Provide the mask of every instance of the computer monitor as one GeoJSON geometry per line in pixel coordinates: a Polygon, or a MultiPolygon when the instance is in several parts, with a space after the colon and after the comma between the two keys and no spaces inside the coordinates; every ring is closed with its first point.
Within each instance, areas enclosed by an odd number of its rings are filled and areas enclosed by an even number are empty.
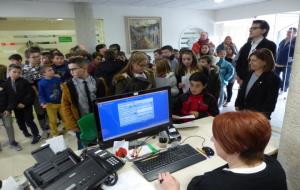
{"type": "Polygon", "coordinates": [[[172,122],[170,111],[170,87],[163,87],[154,89],[119,95],[96,99],[94,106],[96,123],[97,127],[99,144],[105,147],[111,147],[114,141],[125,140],[129,141],[138,139],[142,137],[158,134],[160,132],[166,129],[172,122]]]}

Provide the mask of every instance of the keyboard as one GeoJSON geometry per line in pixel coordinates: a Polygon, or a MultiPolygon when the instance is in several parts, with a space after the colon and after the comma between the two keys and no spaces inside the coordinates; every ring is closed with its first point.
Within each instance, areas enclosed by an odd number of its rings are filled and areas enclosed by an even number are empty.
{"type": "Polygon", "coordinates": [[[139,160],[133,162],[135,166],[139,171],[145,178],[148,181],[152,181],[158,178],[158,174],[164,172],[174,172],[187,167],[191,165],[195,164],[206,159],[206,157],[201,154],[196,150],[188,144],[184,144],[186,145],[179,145],[173,148],[169,148],[169,149],[163,152],[159,152],[159,153],[143,159],[139,160]]]}

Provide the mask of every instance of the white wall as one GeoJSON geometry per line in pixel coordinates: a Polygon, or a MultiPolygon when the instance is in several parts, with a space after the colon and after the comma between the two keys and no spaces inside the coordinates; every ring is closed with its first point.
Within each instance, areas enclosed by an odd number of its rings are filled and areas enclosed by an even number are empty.
{"type": "Polygon", "coordinates": [[[54,3],[50,2],[28,1],[17,1],[19,2],[13,1],[1,1],[0,4],[0,17],[30,17],[51,18],[74,18],[74,11],[73,4],[71,3],[54,3]]]}
{"type": "Polygon", "coordinates": [[[107,7],[99,5],[94,5],[94,16],[97,18],[104,18],[104,25],[106,40],[105,40],[107,44],[115,43],[119,43],[124,50],[126,47],[125,23],[124,18],[126,16],[157,16],[162,18],[162,45],[171,45],[175,48],[178,48],[180,35],[187,27],[194,26],[201,28],[209,32],[213,32],[214,15],[212,11],[181,10],[179,9],[156,8],[130,7],[107,7]]]}
{"type": "Polygon", "coordinates": [[[216,22],[221,21],[234,20],[246,18],[249,18],[261,15],[280,13],[283,12],[300,11],[300,1],[298,0],[271,0],[269,1],[263,2],[245,6],[241,6],[230,8],[223,9],[215,11],[215,18],[216,22]]]}
{"type": "MultiPolygon", "coordinates": [[[[126,50],[126,42],[125,25],[124,16],[154,16],[162,18],[162,45],[170,44],[175,48],[178,48],[180,35],[187,27],[198,27],[211,33],[213,33],[214,16],[214,11],[181,10],[183,9],[154,8],[138,7],[106,7],[99,4],[93,4],[94,18],[100,18],[104,19],[105,40],[106,44],[119,43],[122,49],[126,50]]],[[[26,1],[10,2],[6,1],[4,2],[0,2],[0,17],[31,17],[54,18],[74,18],[74,8],[72,3],[53,3],[30,1],[26,1]]]]}

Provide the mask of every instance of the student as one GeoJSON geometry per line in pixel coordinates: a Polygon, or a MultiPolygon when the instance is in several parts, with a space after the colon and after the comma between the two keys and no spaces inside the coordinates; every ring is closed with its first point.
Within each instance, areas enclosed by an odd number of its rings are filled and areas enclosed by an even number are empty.
{"type": "Polygon", "coordinates": [[[42,136],[43,138],[47,138],[49,135],[48,130],[49,128],[47,122],[46,114],[46,110],[41,107],[38,98],[38,82],[41,78],[40,71],[40,63],[41,59],[40,48],[38,47],[32,47],[28,49],[28,53],[29,59],[28,58],[29,64],[24,66],[22,70],[23,71],[23,75],[22,75],[31,85],[35,93],[34,100],[34,109],[36,113],[38,120],[39,124],[43,131],[42,136]]]}
{"type": "MultiPolygon", "coordinates": [[[[223,106],[226,107],[227,107],[231,100],[232,94],[232,89],[235,82],[236,75],[234,73],[234,75],[230,81],[229,80],[227,87],[226,85],[226,89],[227,95],[226,93],[226,98],[225,98],[226,100],[223,106]]],[[[228,46],[224,49],[226,50],[226,55],[225,60],[230,63],[231,63],[234,68],[236,67],[236,63],[234,57],[234,47],[230,46],[228,46]]]]}
{"type": "Polygon", "coordinates": [[[68,69],[68,65],[66,63],[64,59],[64,55],[60,52],[56,52],[52,54],[51,59],[52,64],[54,72],[58,75],[56,76],[60,76],[60,77],[63,82],[71,78],[71,75],[68,69]]]}
{"type": "Polygon", "coordinates": [[[189,91],[189,77],[194,73],[200,71],[200,69],[197,64],[197,60],[195,56],[192,51],[188,49],[185,49],[180,52],[180,58],[178,68],[176,74],[178,85],[179,90],[180,88],[181,93],[185,93],[189,91]]]}
{"type": "Polygon", "coordinates": [[[179,61],[180,57],[180,54],[178,49],[173,49],[173,53],[176,59],[179,61]]]}
{"type": "Polygon", "coordinates": [[[152,65],[155,65],[155,61],[158,59],[161,59],[162,58],[162,54],[161,49],[157,49],[153,52],[154,58],[152,65]]]}
{"type": "Polygon", "coordinates": [[[124,93],[137,91],[154,88],[155,87],[155,83],[154,76],[152,71],[147,69],[146,68],[148,64],[148,58],[144,52],[140,52],[139,51],[132,53],[132,54],[126,67],[122,70],[116,75],[114,76],[113,81],[113,85],[115,94],[120,94],[124,93]]]}
{"type": "Polygon", "coordinates": [[[272,52],[266,48],[262,48],[253,52],[250,56],[250,65],[251,71],[249,75],[244,81],[238,93],[236,101],[235,106],[237,110],[242,110],[246,109],[261,112],[269,119],[271,115],[275,108],[278,96],[280,84],[280,79],[273,71],[275,63],[272,52]]]}
{"type": "Polygon", "coordinates": [[[21,77],[20,78],[22,70],[20,66],[13,64],[9,66],[9,77],[7,81],[6,80],[6,85],[12,94],[15,100],[15,104],[14,111],[18,126],[23,133],[25,137],[33,137],[31,144],[35,144],[38,143],[41,137],[39,134],[39,131],[34,121],[33,113],[33,109],[32,107],[34,102],[35,96],[34,90],[33,89],[30,83],[25,79],[21,77]],[[26,126],[30,127],[31,133],[31,135],[28,131],[26,126]]]}
{"type": "Polygon", "coordinates": [[[220,78],[219,75],[219,70],[218,66],[213,65],[213,60],[212,56],[207,55],[203,55],[205,56],[200,57],[199,62],[199,67],[203,67],[204,72],[208,75],[208,81],[207,86],[206,88],[208,93],[212,94],[215,98],[217,100],[219,99],[221,84],[220,78]]]}
{"type": "Polygon", "coordinates": [[[223,106],[225,97],[225,91],[224,91],[230,80],[234,77],[235,71],[234,67],[230,63],[225,60],[226,52],[226,50],[222,49],[218,49],[217,52],[217,56],[220,58],[216,65],[219,67],[220,81],[221,81],[220,94],[219,101],[218,103],[219,107],[223,106]]]}
{"type": "Polygon", "coordinates": [[[237,82],[241,85],[243,81],[248,76],[249,72],[249,55],[253,52],[258,49],[265,48],[269,49],[272,52],[274,57],[276,57],[276,45],[274,42],[267,39],[266,38],[268,34],[270,28],[268,23],[266,21],[262,20],[255,20],[252,22],[252,26],[249,28],[249,32],[250,30],[248,42],[244,44],[242,48],[240,49],[238,58],[236,62],[237,82]]]}
{"type": "Polygon", "coordinates": [[[156,60],[155,69],[155,79],[156,87],[170,86],[171,90],[171,97],[175,97],[178,95],[179,91],[177,87],[177,80],[175,74],[172,72],[171,71],[170,67],[169,60],[165,59],[158,59],[156,60]]]}
{"type": "MultiPolygon", "coordinates": [[[[8,88],[3,80],[0,80],[0,118],[1,118],[7,134],[9,142],[10,147],[18,151],[22,150],[22,149],[18,142],[16,142],[14,132],[13,123],[11,115],[12,110],[14,109],[15,103],[14,99],[8,88]]],[[[1,143],[0,145],[1,147],[1,143]]]]}
{"type": "Polygon", "coordinates": [[[161,49],[162,57],[166,59],[169,59],[170,63],[170,67],[172,72],[176,73],[178,65],[178,60],[176,59],[174,53],[173,55],[173,50],[172,46],[168,45],[164,46],[161,49]]]}
{"type": "MultiPolygon", "coordinates": [[[[104,57],[104,55],[107,49],[106,44],[98,44],[95,49],[96,49],[96,52],[100,54],[102,57],[103,59],[104,57]]],[[[105,60],[100,60],[103,61],[105,60]]]]}
{"type": "MultiPolygon", "coordinates": [[[[264,155],[264,151],[271,137],[271,126],[268,120],[260,113],[248,111],[243,111],[239,112],[229,112],[221,114],[215,117],[212,126],[212,131],[213,135],[212,139],[217,155],[228,163],[216,169],[193,178],[188,185],[187,190],[242,190],[264,190],[268,189],[273,190],[287,190],[287,184],[285,172],[280,163],[274,158],[270,156],[264,155]]],[[[159,179],[162,190],[180,190],[180,183],[169,173],[163,173],[159,175],[159,179]]]]}
{"type": "Polygon", "coordinates": [[[8,58],[10,62],[10,64],[14,64],[19,65],[22,67],[23,67],[22,60],[22,56],[19,54],[11,54],[13,55],[9,56],[9,58],[8,58]]]}
{"type": "Polygon", "coordinates": [[[45,65],[40,68],[41,75],[44,77],[38,82],[39,96],[39,101],[41,105],[44,109],[46,109],[49,121],[50,131],[51,137],[56,136],[59,134],[57,128],[57,115],[58,113],[61,119],[62,117],[63,123],[65,123],[64,118],[62,115],[61,108],[61,98],[62,92],[60,87],[61,83],[62,82],[60,78],[56,77],[53,69],[51,65],[45,65]]]}
{"type": "Polygon", "coordinates": [[[92,61],[93,62],[89,63],[88,68],[88,72],[91,76],[95,76],[95,73],[96,67],[100,65],[103,59],[103,57],[100,53],[96,52],[95,51],[92,55],[92,61]]]}
{"type": "MultiPolygon", "coordinates": [[[[183,116],[188,115],[194,115],[196,120],[197,119],[209,116],[215,116],[220,113],[219,112],[217,101],[213,96],[206,91],[207,84],[208,80],[208,76],[203,73],[197,72],[193,74],[192,74],[190,78],[189,77],[190,85],[189,91],[182,95],[178,97],[176,101],[174,106],[173,113],[175,115],[183,116]]],[[[172,118],[176,120],[176,117],[172,118]]]]}
{"type": "Polygon", "coordinates": [[[51,65],[52,64],[51,59],[51,55],[53,55],[49,52],[44,52],[42,53],[41,54],[41,59],[40,66],[47,65],[51,65]]]}
{"type": "Polygon", "coordinates": [[[205,55],[213,55],[210,53],[210,49],[208,44],[204,44],[201,46],[200,53],[200,57],[204,56],[205,55]]]}
{"type": "Polygon", "coordinates": [[[80,57],[75,57],[77,58],[70,59],[70,62],[68,66],[72,76],[68,81],[62,84],[62,98],[61,102],[62,114],[65,120],[65,123],[68,129],[75,131],[78,141],[78,149],[83,148],[80,139],[80,131],[77,125],[77,121],[83,116],[93,111],[93,102],[96,98],[105,97],[106,89],[103,80],[94,78],[88,74],[87,69],[87,62],[84,58],[80,57]]]}
{"type": "Polygon", "coordinates": [[[95,77],[99,78],[100,77],[104,78],[106,83],[107,84],[110,91],[113,92],[113,87],[112,82],[114,75],[115,75],[121,71],[126,65],[124,62],[118,62],[116,58],[116,55],[114,50],[108,49],[105,53],[104,62],[98,65],[95,70],[95,77]]]}

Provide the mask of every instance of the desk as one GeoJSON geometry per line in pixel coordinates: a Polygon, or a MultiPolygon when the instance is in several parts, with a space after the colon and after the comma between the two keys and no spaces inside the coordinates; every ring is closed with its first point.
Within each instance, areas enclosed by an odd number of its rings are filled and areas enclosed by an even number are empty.
{"type": "MultiPolygon", "coordinates": [[[[227,163],[222,159],[216,155],[203,161],[173,173],[172,175],[180,182],[180,189],[183,190],[187,188],[187,186],[193,177],[204,173],[212,170],[227,163]]],[[[213,117],[209,117],[205,118],[192,121],[191,122],[193,126],[197,126],[199,127],[179,129],[179,131],[182,137],[182,140],[187,137],[196,135],[204,137],[205,141],[204,146],[208,146],[214,149],[213,143],[210,139],[212,136],[212,125],[213,117]]],[[[157,180],[150,183],[139,174],[143,178],[137,179],[130,179],[126,178],[128,171],[138,173],[138,172],[133,166],[132,162],[126,162],[124,167],[118,171],[119,176],[119,180],[130,182],[129,180],[136,180],[135,182],[141,189],[148,190],[160,189],[157,180]]],[[[272,154],[276,152],[278,147],[278,140],[270,138],[271,139],[265,151],[266,154],[272,154]]],[[[200,149],[202,141],[201,138],[196,137],[187,139],[184,143],[190,144],[193,148],[199,147],[200,149]]],[[[149,143],[157,144],[157,139],[151,140],[150,139],[149,143]]],[[[104,189],[116,189],[116,187],[108,187],[104,189]]],[[[119,189],[124,189],[123,187],[119,189]]]]}

